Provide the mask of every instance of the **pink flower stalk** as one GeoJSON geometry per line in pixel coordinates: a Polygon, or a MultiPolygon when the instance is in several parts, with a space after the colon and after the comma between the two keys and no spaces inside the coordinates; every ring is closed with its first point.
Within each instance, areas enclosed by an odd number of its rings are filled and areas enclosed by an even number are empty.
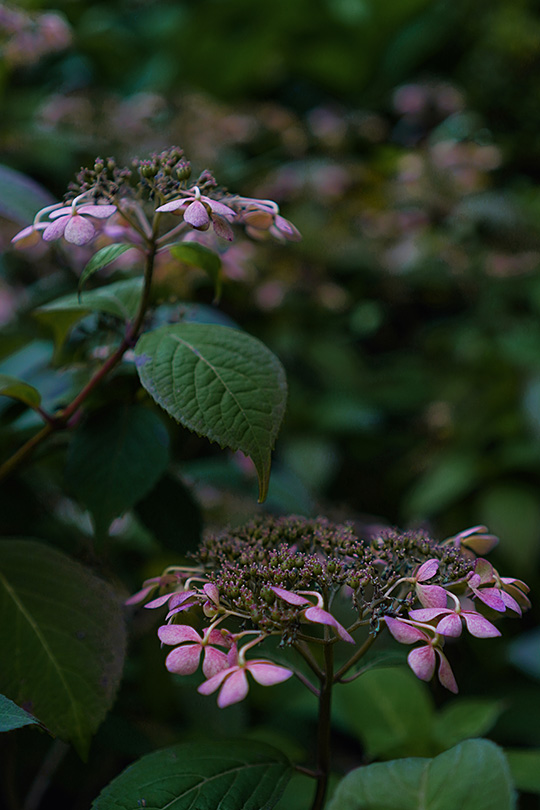
{"type": "Polygon", "coordinates": [[[282,682],[294,675],[290,669],[263,659],[256,659],[249,661],[242,661],[240,654],[238,663],[218,672],[198,687],[198,693],[205,695],[209,695],[220,689],[217,702],[219,707],[223,708],[243,700],[248,693],[249,687],[247,676],[248,671],[256,682],[264,686],[271,686],[282,682]]]}
{"type": "Polygon", "coordinates": [[[321,608],[322,598],[315,592],[304,592],[316,596],[320,604],[314,607],[310,601],[295,593],[275,586],[271,586],[271,590],[280,598],[289,604],[297,606],[309,605],[309,607],[301,611],[301,615],[309,622],[326,625],[332,627],[341,639],[349,643],[355,644],[354,639],[342,625],[327,611],[321,608]]]}
{"type": "Polygon", "coordinates": [[[198,668],[202,652],[203,654],[203,673],[207,679],[211,679],[219,672],[228,668],[229,664],[227,653],[218,649],[214,645],[230,648],[232,644],[231,636],[226,631],[222,632],[215,628],[206,628],[202,636],[192,627],[188,625],[163,625],[158,630],[158,636],[163,643],[169,645],[179,645],[168,654],[165,663],[166,667],[170,672],[181,675],[188,675],[194,673],[198,668]]]}
{"type": "Polygon", "coordinates": [[[458,693],[458,687],[449,663],[446,657],[440,648],[445,640],[433,630],[433,636],[423,630],[407,620],[397,619],[386,616],[384,618],[387,626],[392,635],[399,643],[412,644],[418,641],[422,642],[422,646],[411,650],[407,658],[409,666],[418,678],[425,681],[431,680],[435,671],[437,656],[439,659],[438,678],[441,684],[450,691],[454,693],[458,693]]]}
{"type": "Polygon", "coordinates": [[[225,204],[200,194],[200,189],[196,186],[188,192],[189,196],[170,201],[155,210],[161,213],[169,212],[183,214],[184,221],[196,230],[206,231],[212,225],[216,234],[228,241],[232,241],[234,235],[229,223],[236,219],[236,212],[225,204]]]}
{"type": "Polygon", "coordinates": [[[106,205],[84,204],[78,207],[75,200],[71,206],[60,208],[50,213],[49,218],[55,221],[48,224],[43,232],[43,241],[53,241],[63,236],[68,242],[80,246],[86,244],[92,240],[96,233],[95,227],[86,217],[91,217],[99,219],[105,219],[116,213],[117,209],[115,205],[106,205]]]}

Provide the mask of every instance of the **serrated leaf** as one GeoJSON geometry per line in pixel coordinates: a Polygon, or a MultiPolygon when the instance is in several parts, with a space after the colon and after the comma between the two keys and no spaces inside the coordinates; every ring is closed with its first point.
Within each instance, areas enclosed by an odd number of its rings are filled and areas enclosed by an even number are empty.
{"type": "Polygon", "coordinates": [[[108,584],[64,554],[37,541],[16,539],[0,541],[0,645],[4,652],[0,669],[0,689],[7,697],[36,716],[52,733],[72,742],[82,756],[86,756],[91,735],[96,731],[113,702],[121,674],[125,650],[125,631],[122,607],[116,594],[108,584]]]}
{"type": "Polygon", "coordinates": [[[111,263],[128,250],[133,248],[133,245],[119,243],[115,243],[104,247],[94,254],[85,267],[80,277],[78,287],[78,294],[79,302],[82,289],[87,280],[95,273],[106,266],[111,263]]]}
{"type": "Polygon", "coordinates": [[[0,374],[0,396],[6,396],[22,402],[30,407],[35,408],[39,407],[41,400],[41,396],[38,390],[27,383],[9,375],[4,374],[0,374]]]}
{"type": "Polygon", "coordinates": [[[259,502],[264,500],[268,490],[272,449],[284,414],[286,402],[286,381],[283,367],[275,355],[258,340],[240,331],[216,325],[177,324],[165,326],[143,335],[136,345],[137,367],[142,384],[155,401],[185,427],[225,447],[241,451],[252,458],[259,478],[259,502]]]}
{"type": "Polygon", "coordinates": [[[84,300],[80,302],[77,294],[69,294],[35,310],[34,315],[39,321],[53,330],[57,346],[62,344],[72,327],[91,312],[104,313],[115,316],[124,321],[132,320],[138,311],[143,283],[142,278],[138,277],[113,283],[88,292],[84,296],[84,300]]]}
{"type": "Polygon", "coordinates": [[[204,246],[194,242],[181,242],[170,246],[169,249],[173,257],[186,264],[198,267],[202,269],[207,273],[214,283],[215,295],[215,301],[219,301],[222,289],[222,263],[220,257],[210,249],[204,246]]]}
{"type": "Polygon", "coordinates": [[[422,758],[408,758],[365,766],[349,773],[341,782],[328,806],[328,810],[458,810],[512,810],[515,806],[515,796],[507,762],[501,749],[489,740],[469,740],[432,759],[422,758]]]}
{"type": "Polygon", "coordinates": [[[89,509],[100,529],[106,528],[114,518],[124,513],[152,489],[164,472],[169,462],[169,437],[163,422],[158,415],[142,405],[108,407],[93,413],[77,428],[70,443],[67,457],[65,474],[69,489],[85,507],[89,509]]]}
{"type": "Polygon", "coordinates": [[[22,225],[27,225],[32,223],[37,210],[53,204],[57,201],[41,186],[29,177],[11,168],[0,164],[0,215],[22,225]]]}
{"type": "Polygon", "coordinates": [[[141,807],[147,807],[153,810],[255,810],[270,810],[277,803],[293,770],[288,760],[281,752],[266,744],[252,740],[227,742],[183,743],[148,754],[134,763],[107,786],[93,803],[92,810],[130,810],[141,807]]]}
{"type": "Polygon", "coordinates": [[[362,674],[358,679],[335,690],[335,714],[342,724],[359,737],[369,757],[399,756],[405,753],[421,755],[431,754],[432,726],[434,712],[428,689],[405,667],[389,667],[384,669],[372,669],[362,674]]]}
{"type": "Polygon", "coordinates": [[[6,696],[0,694],[0,732],[5,732],[28,725],[40,725],[40,721],[31,714],[18,706],[6,696]]]}

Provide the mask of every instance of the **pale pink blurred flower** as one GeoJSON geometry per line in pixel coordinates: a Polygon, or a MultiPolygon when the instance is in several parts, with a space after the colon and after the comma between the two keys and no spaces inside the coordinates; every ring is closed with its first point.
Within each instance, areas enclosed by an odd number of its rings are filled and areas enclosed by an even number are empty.
{"type": "Polygon", "coordinates": [[[116,213],[117,209],[115,205],[106,205],[84,204],[79,207],[74,204],[51,212],[50,219],[55,221],[47,224],[43,232],[43,241],[52,241],[63,237],[69,242],[76,245],[83,245],[92,240],[96,233],[95,227],[86,217],[105,219],[116,213]]]}
{"type": "Polygon", "coordinates": [[[282,682],[294,675],[290,669],[263,659],[256,659],[246,662],[241,662],[222,670],[210,678],[198,687],[198,693],[205,695],[209,695],[220,689],[217,702],[219,707],[223,708],[243,700],[247,695],[249,688],[247,672],[253,677],[256,682],[264,686],[271,686],[282,682]]]}
{"type": "MultiPolygon", "coordinates": [[[[310,601],[304,598],[303,596],[279,587],[274,586],[270,586],[272,591],[280,598],[289,604],[296,606],[310,605],[306,609],[302,610],[301,614],[307,622],[326,625],[332,627],[341,639],[349,643],[355,644],[354,639],[342,625],[330,613],[319,606],[313,606],[310,601]]],[[[313,592],[314,596],[320,598],[319,594],[313,592]]],[[[311,594],[312,592],[305,592],[311,594]]]]}
{"type": "Polygon", "coordinates": [[[280,215],[278,205],[273,201],[242,197],[234,197],[230,202],[238,208],[238,221],[246,226],[246,234],[258,240],[264,239],[271,236],[280,241],[301,241],[301,235],[293,224],[280,215]]]}
{"type": "Polygon", "coordinates": [[[392,635],[399,643],[412,644],[418,641],[422,642],[422,646],[412,649],[407,658],[410,667],[416,676],[421,680],[428,681],[433,677],[438,657],[439,659],[438,678],[441,684],[450,691],[454,693],[458,692],[457,684],[449,663],[446,657],[440,648],[444,642],[440,635],[435,632],[433,636],[408,621],[385,616],[384,618],[388,628],[392,635]]]}
{"type": "Polygon", "coordinates": [[[215,628],[206,628],[202,636],[192,627],[188,625],[173,625],[162,625],[158,630],[158,636],[162,643],[169,645],[178,645],[168,655],[165,662],[166,668],[172,673],[186,675],[194,673],[198,668],[201,656],[203,654],[203,673],[208,680],[229,666],[227,654],[213,645],[230,648],[232,644],[231,636],[226,631],[222,632],[215,628]]]}

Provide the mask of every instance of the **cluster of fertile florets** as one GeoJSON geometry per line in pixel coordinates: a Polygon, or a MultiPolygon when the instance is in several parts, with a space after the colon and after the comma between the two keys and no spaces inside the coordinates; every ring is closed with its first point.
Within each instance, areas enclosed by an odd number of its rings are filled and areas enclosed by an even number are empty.
{"type": "MultiPolygon", "coordinates": [[[[460,636],[463,624],[472,635],[483,638],[501,635],[498,629],[482,613],[518,615],[529,606],[526,585],[519,580],[501,577],[491,565],[475,553],[487,553],[498,541],[483,527],[475,527],[439,543],[420,531],[403,532],[386,529],[360,539],[349,524],[336,525],[323,518],[312,520],[290,517],[255,520],[243,527],[208,537],[202,544],[191,567],[175,567],[144,583],[143,589],[128,600],[131,605],[159,592],[145,607],[156,608],[168,605],[167,623],[158,630],[162,642],[176,647],[166,658],[167,669],[180,675],[196,672],[202,652],[205,681],[198,690],[206,695],[220,688],[219,705],[224,706],[242,699],[247,692],[246,671],[266,686],[296,674],[294,670],[265,659],[246,660],[246,652],[269,637],[278,637],[282,646],[291,646],[306,658],[305,646],[341,642],[356,645],[355,631],[365,627],[373,640],[386,626],[397,642],[416,645],[409,654],[408,663],[419,678],[430,681],[438,664],[439,681],[454,693],[458,688],[443,649],[445,638],[460,636]],[[196,619],[206,625],[201,636],[191,624],[196,619]]],[[[340,668],[340,678],[360,657],[354,651],[347,665],[340,668]]]]}
{"type": "Polygon", "coordinates": [[[141,240],[159,242],[158,250],[165,250],[169,239],[186,236],[191,231],[205,232],[212,228],[215,235],[228,242],[234,239],[233,225],[241,225],[250,236],[256,239],[273,237],[282,241],[297,241],[301,236],[294,226],[280,215],[278,206],[274,201],[240,197],[219,189],[212,174],[206,169],[195,182],[190,181],[191,167],[182,150],[175,146],[144,160],[135,159],[130,167],[119,167],[114,158],[96,159],[91,167],[82,168],[69,189],[64,202],[45,207],[36,214],[34,222],[13,237],[12,241],[22,246],[42,238],[47,242],[63,238],[68,242],[79,246],[88,244],[101,231],[106,236],[111,223],[117,237],[136,246],[141,240]],[[165,214],[181,220],[167,231],[162,229],[160,220],[165,214]]]}

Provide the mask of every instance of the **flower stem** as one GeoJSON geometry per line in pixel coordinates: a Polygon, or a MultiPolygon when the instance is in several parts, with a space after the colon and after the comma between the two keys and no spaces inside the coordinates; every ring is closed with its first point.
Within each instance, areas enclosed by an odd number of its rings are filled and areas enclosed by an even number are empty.
{"type": "Polygon", "coordinates": [[[311,810],[322,810],[325,800],[330,769],[330,741],[331,719],[331,702],[334,677],[333,645],[327,644],[324,649],[325,672],[321,682],[317,739],[317,786],[311,810]]]}

